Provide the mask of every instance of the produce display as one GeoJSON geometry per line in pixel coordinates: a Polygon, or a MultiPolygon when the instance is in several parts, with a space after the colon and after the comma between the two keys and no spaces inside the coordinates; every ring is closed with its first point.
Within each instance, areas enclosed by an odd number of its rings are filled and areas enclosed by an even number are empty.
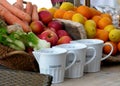
{"type": "MultiPolygon", "coordinates": [[[[26,50],[27,48],[31,48],[36,50],[39,49],[47,47],[55,46],[56,45],[66,43],[70,43],[71,40],[73,40],[70,36],[68,32],[64,29],[64,24],[61,22],[54,19],[62,19],[69,20],[75,22],[77,22],[83,25],[88,39],[92,38],[96,39],[100,39],[104,41],[106,44],[106,42],[110,42],[114,47],[114,51],[112,55],[117,55],[120,51],[120,30],[116,27],[113,24],[112,17],[111,15],[107,13],[103,13],[98,10],[97,9],[81,5],[77,7],[73,5],[73,3],[68,2],[64,2],[58,7],[53,7],[48,9],[46,8],[39,8],[34,4],[31,3],[33,2],[26,2],[22,0],[17,0],[14,4],[10,4],[7,0],[3,0],[0,2],[0,6],[1,12],[0,10],[1,21],[5,21],[3,22],[7,25],[1,27],[0,30],[0,43],[16,49],[19,50],[26,50]],[[18,25],[19,29],[12,29],[8,27],[14,26],[11,28],[15,28],[13,27],[18,25]]],[[[103,49],[103,53],[107,54],[110,50],[110,48],[109,46],[105,46],[103,49]]]]}
{"type": "MultiPolygon", "coordinates": [[[[81,5],[77,7],[72,4],[73,3],[67,2],[63,2],[60,6],[60,7],[55,9],[54,7],[53,7],[47,10],[52,13],[52,14],[54,18],[57,18],[69,20],[75,22],[79,22],[77,23],[83,24],[85,30],[87,35],[87,38],[100,39],[104,41],[105,43],[108,42],[112,44],[114,48],[114,50],[112,54],[113,56],[118,54],[120,51],[119,52],[120,45],[119,47],[120,43],[120,29],[113,24],[113,19],[111,15],[107,13],[103,13],[100,11],[94,8],[93,8],[86,6],[81,5]]],[[[110,51],[110,46],[105,46],[103,50],[103,53],[108,54],[110,51]]]]}
{"type": "Polygon", "coordinates": [[[64,26],[63,23],[57,20],[54,20],[52,14],[48,11],[38,11],[38,7],[34,4],[31,3],[33,2],[23,2],[23,0],[17,0],[14,4],[10,4],[7,0],[2,0],[4,1],[0,3],[1,10],[0,17],[1,17],[0,24],[0,43],[6,46],[8,46],[12,48],[17,50],[21,50],[29,52],[29,51],[38,50],[42,48],[46,48],[59,44],[65,43],[69,43],[72,39],[67,32],[67,31],[64,30],[64,26]],[[6,14],[8,15],[5,15],[6,14]],[[8,16],[9,15],[11,16],[8,16]]]}

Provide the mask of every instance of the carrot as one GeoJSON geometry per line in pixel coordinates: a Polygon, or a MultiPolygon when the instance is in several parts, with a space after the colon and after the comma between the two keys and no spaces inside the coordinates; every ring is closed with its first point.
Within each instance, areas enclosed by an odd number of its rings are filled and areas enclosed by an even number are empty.
{"type": "Polygon", "coordinates": [[[17,8],[12,5],[6,0],[1,0],[0,3],[2,6],[3,6],[12,13],[19,18],[28,22],[32,21],[31,20],[31,16],[26,13],[23,11],[17,8]]]}
{"type": "Polygon", "coordinates": [[[16,0],[18,1],[14,3],[13,6],[14,6],[19,9],[22,10],[23,10],[23,0],[16,0]]]}
{"type": "Polygon", "coordinates": [[[31,31],[30,27],[28,27],[30,26],[25,23],[23,23],[25,22],[21,20],[10,12],[4,7],[1,5],[0,6],[0,16],[4,18],[5,21],[9,24],[17,24],[21,25],[24,31],[27,32],[31,31]]]}
{"type": "Polygon", "coordinates": [[[33,7],[31,2],[27,2],[26,5],[25,12],[29,14],[31,16],[32,15],[33,7]]]}
{"type": "Polygon", "coordinates": [[[33,5],[32,17],[32,21],[38,21],[39,19],[38,13],[37,10],[37,6],[35,5],[33,5]]]}

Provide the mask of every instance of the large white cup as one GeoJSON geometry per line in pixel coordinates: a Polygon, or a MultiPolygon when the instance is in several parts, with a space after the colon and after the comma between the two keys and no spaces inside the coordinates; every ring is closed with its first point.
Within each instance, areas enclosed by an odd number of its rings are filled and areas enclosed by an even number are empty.
{"type": "MultiPolygon", "coordinates": [[[[105,60],[106,59],[112,54],[113,50],[113,46],[109,43],[104,43],[104,41],[103,40],[95,39],[81,39],[79,40],[71,41],[71,43],[81,43],[85,44],[90,47],[94,47],[96,50],[96,57],[90,64],[85,66],[84,71],[85,72],[96,72],[100,71],[101,61],[105,60]],[[111,47],[111,52],[109,54],[104,57],[102,57],[103,51],[103,46],[105,46],[108,45],[111,47]]],[[[89,56],[89,54],[94,52],[91,51],[87,51],[87,55],[88,54],[86,58],[87,58],[88,61],[91,57],[92,56],[89,56]]]]}
{"type": "Polygon", "coordinates": [[[44,74],[48,74],[52,76],[53,76],[53,80],[52,83],[59,83],[64,81],[64,76],[65,70],[69,69],[76,61],[76,57],[74,53],[75,52],[69,52],[65,49],[59,48],[44,48],[46,49],[42,49],[37,51],[33,51],[33,55],[34,55],[39,65],[40,73],[44,74]],[[66,59],[67,55],[68,55],[71,54],[74,56],[73,62],[72,60],[72,63],[67,66],[66,65],[66,59]]]}
{"type": "MultiPolygon", "coordinates": [[[[75,64],[72,65],[72,67],[65,71],[65,77],[68,78],[78,78],[83,76],[84,74],[84,66],[90,63],[91,61],[92,63],[92,61],[96,56],[96,50],[94,48],[90,47],[88,47],[84,44],[77,43],[73,44],[69,43],[70,44],[63,44],[52,47],[54,48],[58,47],[66,49],[66,50],[74,52],[76,55],[77,59],[75,63],[75,64]],[[94,54],[92,54],[92,58],[87,61],[86,60],[86,51],[89,50],[95,51],[94,52],[94,54]]],[[[69,53],[67,60],[66,65],[72,64],[70,63],[72,62],[74,58],[72,57],[74,57],[71,53],[71,56],[69,53]]]]}

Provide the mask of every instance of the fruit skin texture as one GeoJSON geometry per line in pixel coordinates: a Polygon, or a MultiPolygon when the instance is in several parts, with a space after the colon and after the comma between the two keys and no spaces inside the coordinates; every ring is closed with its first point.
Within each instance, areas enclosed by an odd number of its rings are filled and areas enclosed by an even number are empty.
{"type": "Polygon", "coordinates": [[[88,6],[84,6],[82,5],[77,8],[77,12],[81,14],[88,19],[90,19],[92,16],[90,8],[88,6]]]}
{"type": "MultiPolygon", "coordinates": [[[[111,55],[113,55],[113,56],[117,54],[118,50],[117,45],[117,43],[111,41],[108,41],[104,43],[108,43],[112,44],[113,48],[113,51],[111,55]]],[[[104,54],[109,54],[111,50],[111,47],[108,45],[107,45],[103,47],[103,50],[104,54]]]]}
{"type": "Polygon", "coordinates": [[[54,20],[53,20],[49,22],[48,25],[49,28],[55,29],[55,31],[57,31],[63,29],[63,25],[60,21],[54,20]]]}
{"type": "Polygon", "coordinates": [[[96,34],[96,23],[92,20],[86,20],[85,24],[84,25],[85,30],[87,34],[87,37],[90,38],[94,38],[96,34]]]}
{"type": "Polygon", "coordinates": [[[118,50],[120,53],[120,42],[118,42],[117,45],[118,50]]]}
{"type": "Polygon", "coordinates": [[[94,38],[96,34],[96,28],[92,26],[88,27],[85,27],[85,30],[87,34],[88,39],[89,38],[94,38]]]}
{"type": "Polygon", "coordinates": [[[72,21],[77,22],[84,24],[85,20],[84,16],[78,13],[75,13],[72,17],[72,21]]]}
{"type": "Polygon", "coordinates": [[[103,29],[109,32],[114,29],[116,29],[114,25],[108,25],[103,29]]]}
{"type": "Polygon", "coordinates": [[[57,45],[56,44],[58,40],[58,37],[56,33],[53,31],[48,29],[48,30],[43,31],[41,34],[37,35],[40,39],[46,40],[46,41],[51,43],[51,46],[57,45]]]}
{"type": "Polygon", "coordinates": [[[51,13],[49,11],[43,10],[39,12],[38,11],[39,19],[45,24],[46,24],[51,21],[52,21],[53,17],[51,13]]]}
{"type": "Polygon", "coordinates": [[[103,40],[105,42],[109,40],[109,32],[105,30],[99,29],[96,30],[96,34],[95,38],[103,40]]]}
{"type": "Polygon", "coordinates": [[[97,26],[101,29],[104,29],[106,27],[104,26],[111,25],[112,24],[112,20],[111,19],[107,17],[104,17],[100,19],[97,24],[99,25],[97,26]]]}
{"type": "Polygon", "coordinates": [[[72,40],[70,36],[62,36],[62,38],[61,36],[57,42],[57,45],[62,44],[66,44],[71,42],[69,41],[73,41],[72,40]]]}
{"type": "Polygon", "coordinates": [[[63,2],[60,7],[60,9],[68,11],[69,10],[73,10],[74,9],[74,5],[70,2],[63,2]]]}
{"type": "Polygon", "coordinates": [[[96,24],[94,20],[86,20],[85,22],[85,26],[91,26],[96,27],[96,24]]]}
{"type": "Polygon", "coordinates": [[[120,30],[118,29],[113,29],[115,30],[111,30],[109,33],[109,39],[114,42],[119,42],[120,40],[120,30]]]}
{"type": "Polygon", "coordinates": [[[32,23],[31,21],[30,28],[31,28],[33,33],[38,34],[39,34],[44,31],[44,27],[45,27],[43,23],[40,21],[33,21],[32,23]]]}
{"type": "Polygon", "coordinates": [[[69,36],[67,32],[64,30],[59,30],[58,29],[57,34],[59,38],[63,36],[69,36]]]}

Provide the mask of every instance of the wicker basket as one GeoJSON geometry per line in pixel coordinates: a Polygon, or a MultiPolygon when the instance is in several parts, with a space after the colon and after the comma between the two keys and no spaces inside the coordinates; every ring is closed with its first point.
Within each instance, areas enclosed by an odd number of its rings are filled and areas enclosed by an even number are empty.
{"type": "Polygon", "coordinates": [[[9,69],[0,69],[0,86],[51,86],[52,82],[52,76],[38,73],[26,71],[11,70],[9,69]]]}
{"type": "Polygon", "coordinates": [[[18,70],[34,71],[38,71],[38,65],[33,55],[31,55],[23,51],[17,51],[13,49],[6,46],[4,46],[0,44],[0,65],[2,65],[8,68],[18,70]]]}
{"type": "Polygon", "coordinates": [[[77,22],[69,21],[71,20],[59,19],[54,19],[57,20],[63,23],[64,25],[65,30],[69,33],[70,37],[74,40],[82,39],[86,39],[87,38],[86,31],[84,29],[83,25],[77,22]]]}

